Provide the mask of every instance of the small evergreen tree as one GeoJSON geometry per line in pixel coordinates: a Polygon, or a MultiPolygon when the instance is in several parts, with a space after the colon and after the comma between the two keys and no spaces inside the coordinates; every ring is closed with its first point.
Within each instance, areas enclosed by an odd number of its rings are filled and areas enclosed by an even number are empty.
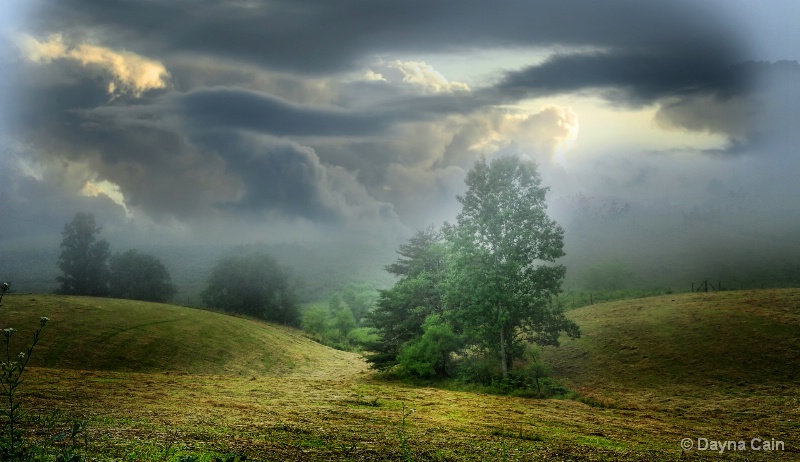
{"type": "Polygon", "coordinates": [[[109,273],[108,262],[110,255],[109,245],[106,240],[97,238],[102,228],[96,225],[94,214],[88,213],[77,213],[71,222],[66,224],[62,233],[63,239],[60,245],[61,251],[58,261],[58,265],[63,274],[57,278],[61,285],[58,293],[74,295],[106,296],[108,292],[109,273]]]}
{"type": "Polygon", "coordinates": [[[400,351],[410,341],[423,335],[423,323],[430,314],[440,314],[444,311],[442,285],[446,272],[446,250],[442,242],[441,234],[431,226],[417,232],[407,243],[400,246],[398,253],[401,257],[394,263],[386,267],[387,271],[401,278],[391,289],[380,291],[376,307],[368,316],[368,321],[376,329],[379,340],[367,346],[368,350],[372,352],[367,358],[374,368],[387,369],[397,364],[400,351]]]}

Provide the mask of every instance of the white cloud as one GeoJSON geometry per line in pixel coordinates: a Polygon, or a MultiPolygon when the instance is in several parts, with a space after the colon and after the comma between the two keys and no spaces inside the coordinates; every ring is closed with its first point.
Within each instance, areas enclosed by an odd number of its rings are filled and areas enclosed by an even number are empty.
{"type": "Polygon", "coordinates": [[[65,43],[62,34],[51,35],[45,41],[40,41],[29,35],[23,34],[17,38],[17,46],[29,61],[41,64],[48,64],[57,59],[67,59],[79,62],[84,67],[96,69],[110,78],[107,88],[108,93],[113,97],[129,94],[136,97],[140,97],[148,90],[167,88],[169,84],[170,75],[165,66],[158,61],[150,59],[129,51],[116,51],[105,47],[88,44],[80,44],[76,46],[70,46],[65,43]]]}
{"type": "Polygon", "coordinates": [[[98,197],[102,195],[107,197],[124,208],[128,212],[124,197],[120,190],[119,186],[106,180],[102,180],[100,181],[87,181],[81,192],[82,196],[93,197],[98,197]]]}
{"type": "Polygon", "coordinates": [[[507,116],[506,121],[507,130],[511,138],[521,146],[550,154],[553,161],[566,168],[566,160],[565,155],[571,148],[577,140],[579,125],[578,115],[570,108],[550,104],[543,107],[541,111],[537,113],[512,116],[507,116]]]}
{"type": "Polygon", "coordinates": [[[393,61],[380,63],[368,71],[364,76],[366,80],[408,84],[417,88],[424,93],[439,93],[470,92],[468,84],[449,80],[424,61],[404,61],[395,60],[393,61]]]}

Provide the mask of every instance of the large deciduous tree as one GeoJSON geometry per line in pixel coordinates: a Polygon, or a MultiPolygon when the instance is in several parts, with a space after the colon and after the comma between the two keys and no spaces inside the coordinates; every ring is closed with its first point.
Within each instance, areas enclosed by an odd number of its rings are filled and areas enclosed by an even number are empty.
{"type": "Polygon", "coordinates": [[[208,286],[201,296],[204,302],[210,307],[230,312],[244,314],[275,322],[290,325],[298,325],[299,313],[289,272],[268,254],[256,252],[245,254],[233,255],[222,259],[213,267],[208,286]]]}
{"type": "Polygon", "coordinates": [[[109,244],[106,240],[97,238],[102,228],[96,225],[94,214],[88,213],[77,213],[71,222],[66,224],[62,233],[63,239],[60,245],[61,251],[58,261],[58,266],[62,273],[57,279],[61,284],[59,292],[63,294],[74,295],[107,296],[108,291],[109,272],[108,265],[108,260],[110,256],[109,244]]]}
{"type": "Polygon", "coordinates": [[[545,199],[548,188],[543,187],[535,164],[513,156],[495,158],[490,164],[484,159],[478,160],[466,178],[467,192],[456,199],[463,205],[455,226],[445,226],[445,233],[451,245],[451,267],[446,298],[451,321],[479,346],[497,354],[501,362],[504,377],[508,376],[513,360],[521,354],[524,340],[543,344],[557,344],[561,331],[573,336],[579,335],[578,327],[566,318],[553,299],[560,291],[566,268],[554,262],[563,255],[563,229],[547,215],[545,199]]]}
{"type": "Polygon", "coordinates": [[[119,298],[160,302],[167,302],[176,294],[177,290],[171,282],[171,277],[168,270],[159,259],[154,256],[140,253],[136,250],[129,250],[123,253],[118,253],[111,257],[109,264],[110,268],[109,296],[119,298]]]}

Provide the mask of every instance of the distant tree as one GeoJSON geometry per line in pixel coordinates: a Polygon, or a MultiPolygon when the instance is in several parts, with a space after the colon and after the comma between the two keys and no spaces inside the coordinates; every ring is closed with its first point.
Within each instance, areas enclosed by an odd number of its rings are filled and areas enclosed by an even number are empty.
{"type": "Polygon", "coordinates": [[[62,233],[63,239],[60,245],[61,251],[58,261],[58,266],[63,274],[57,278],[61,285],[58,293],[74,295],[106,296],[108,292],[109,271],[108,262],[110,254],[109,245],[106,240],[97,238],[101,230],[96,224],[94,215],[90,213],[77,213],[71,222],[66,224],[62,233]]]}
{"type": "Polygon", "coordinates": [[[548,188],[543,187],[535,164],[513,156],[496,158],[489,165],[484,158],[476,162],[466,179],[467,192],[456,199],[463,205],[455,226],[446,226],[445,231],[452,252],[447,294],[448,318],[478,346],[495,353],[501,362],[503,377],[507,377],[513,361],[523,353],[525,340],[543,344],[557,344],[561,331],[573,336],[579,335],[577,324],[567,319],[553,299],[561,290],[566,267],[553,263],[563,255],[563,229],[547,215],[545,201],[548,188]]]}
{"type": "Polygon", "coordinates": [[[244,314],[274,322],[290,325],[297,325],[300,318],[290,273],[275,261],[270,255],[263,253],[251,253],[224,257],[213,267],[207,289],[201,294],[204,303],[210,307],[230,312],[244,314]]]}
{"type": "Polygon", "coordinates": [[[336,314],[342,307],[342,302],[341,297],[338,293],[334,293],[329,297],[328,302],[328,306],[329,310],[332,314],[336,314]]]}
{"type": "Polygon", "coordinates": [[[357,327],[357,323],[350,308],[344,308],[335,313],[333,325],[341,339],[346,339],[348,334],[357,327]]]}
{"type": "Polygon", "coordinates": [[[350,283],[341,291],[341,299],[351,311],[356,323],[360,323],[361,319],[369,312],[373,309],[377,299],[378,293],[372,284],[368,283],[360,284],[350,283]]]}
{"type": "Polygon", "coordinates": [[[320,337],[326,335],[330,329],[329,312],[324,307],[318,306],[313,306],[303,313],[302,320],[302,328],[307,331],[320,337]]]}
{"type": "Polygon", "coordinates": [[[118,253],[111,257],[109,264],[110,268],[109,297],[160,302],[168,302],[177,292],[176,287],[172,284],[169,272],[160,260],[154,256],[140,253],[133,249],[122,253],[118,253]]]}

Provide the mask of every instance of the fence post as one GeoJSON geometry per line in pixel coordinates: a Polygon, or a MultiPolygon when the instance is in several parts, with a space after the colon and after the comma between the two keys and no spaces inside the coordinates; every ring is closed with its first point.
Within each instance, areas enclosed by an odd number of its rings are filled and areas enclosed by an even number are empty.
{"type": "Polygon", "coordinates": [[[694,284],[692,281],[691,286],[691,290],[693,294],[695,292],[694,288],[694,284]]]}

